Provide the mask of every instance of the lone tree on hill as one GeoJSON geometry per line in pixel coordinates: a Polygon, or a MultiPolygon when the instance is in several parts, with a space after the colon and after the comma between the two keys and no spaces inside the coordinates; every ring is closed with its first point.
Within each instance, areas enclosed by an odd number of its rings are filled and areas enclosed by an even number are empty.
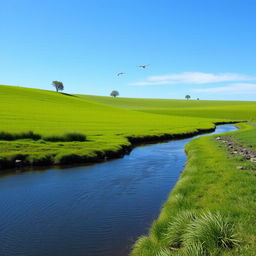
{"type": "Polygon", "coordinates": [[[64,90],[64,86],[62,82],[58,81],[53,81],[52,84],[55,88],[57,92],[59,91],[63,91],[64,90]]]}
{"type": "Polygon", "coordinates": [[[111,96],[115,97],[119,96],[119,92],[115,90],[113,90],[110,95],[111,96]]]}
{"type": "Polygon", "coordinates": [[[186,95],[185,97],[188,101],[191,97],[190,95],[186,95]]]}

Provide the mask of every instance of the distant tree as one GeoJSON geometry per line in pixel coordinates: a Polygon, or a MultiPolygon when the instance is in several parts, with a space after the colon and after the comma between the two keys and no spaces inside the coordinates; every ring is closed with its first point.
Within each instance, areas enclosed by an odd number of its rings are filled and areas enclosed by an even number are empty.
{"type": "Polygon", "coordinates": [[[199,98],[196,99],[199,100],[199,98]]]}
{"type": "Polygon", "coordinates": [[[115,97],[119,96],[119,92],[115,90],[113,90],[110,95],[110,96],[115,97]]]}
{"type": "Polygon", "coordinates": [[[64,90],[64,86],[62,82],[58,81],[53,81],[52,84],[55,88],[57,92],[59,91],[63,91],[64,90]]]}
{"type": "Polygon", "coordinates": [[[191,97],[190,95],[186,95],[185,97],[188,101],[191,97]]]}

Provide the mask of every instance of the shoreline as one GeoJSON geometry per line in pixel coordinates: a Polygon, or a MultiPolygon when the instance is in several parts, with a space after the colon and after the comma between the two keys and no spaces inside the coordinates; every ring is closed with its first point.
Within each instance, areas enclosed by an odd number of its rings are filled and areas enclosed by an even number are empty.
{"type": "MultiPolygon", "coordinates": [[[[220,142],[215,138],[219,135],[211,135],[213,136],[199,138],[198,140],[192,140],[186,145],[185,150],[187,157],[186,164],[179,179],[174,187],[170,192],[168,197],[163,204],[161,208],[158,216],[151,224],[148,233],[137,238],[132,247],[129,256],[146,256],[157,255],[157,252],[176,249],[183,253],[184,247],[174,248],[164,238],[170,224],[176,218],[189,211],[193,211],[198,214],[204,212],[219,213],[225,218],[233,224],[236,231],[239,229],[239,224],[244,216],[236,216],[237,210],[237,205],[232,201],[232,196],[245,187],[243,182],[248,182],[247,176],[252,171],[237,168],[238,162],[241,166],[241,162],[238,159],[230,157],[227,145],[219,144],[220,142]],[[236,213],[231,217],[227,213],[236,213]],[[209,158],[209,154],[211,157],[214,153],[214,158],[209,158]],[[218,199],[216,204],[216,197],[218,199]]],[[[235,133],[253,129],[250,124],[241,124],[235,133]]],[[[230,255],[241,250],[248,250],[235,245],[235,248],[226,249],[225,252],[230,255]]],[[[245,243],[245,233],[238,237],[240,243],[245,243]]],[[[242,200],[239,204],[239,210],[244,201],[246,205],[247,200],[242,200]]],[[[242,213],[247,212],[247,208],[245,206],[242,213]]],[[[249,185],[247,191],[251,191],[249,185]]]]}
{"type": "Polygon", "coordinates": [[[130,153],[135,147],[142,145],[152,144],[171,141],[176,140],[184,139],[193,137],[197,135],[208,133],[215,131],[217,125],[234,124],[241,123],[247,121],[229,121],[225,122],[214,122],[214,127],[206,129],[198,129],[193,132],[189,132],[181,134],[172,134],[152,135],[140,137],[136,137],[128,136],[126,138],[131,145],[120,145],[120,149],[115,151],[113,150],[108,150],[103,152],[95,151],[96,156],[90,156],[88,155],[82,156],[75,154],[71,154],[65,158],[59,163],[58,162],[54,162],[53,157],[45,159],[36,163],[31,163],[28,159],[31,154],[19,154],[15,157],[11,159],[0,159],[0,172],[4,173],[5,171],[10,172],[19,170],[23,172],[25,168],[34,169],[38,167],[44,169],[49,168],[54,166],[57,167],[61,167],[65,168],[74,165],[87,165],[100,163],[115,159],[121,158],[130,153]]]}

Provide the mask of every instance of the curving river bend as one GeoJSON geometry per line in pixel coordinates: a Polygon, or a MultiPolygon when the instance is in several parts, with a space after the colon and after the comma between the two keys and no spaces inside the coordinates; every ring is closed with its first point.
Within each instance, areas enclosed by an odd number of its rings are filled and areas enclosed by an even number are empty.
{"type": "MultiPolygon", "coordinates": [[[[193,138],[189,138],[135,148],[131,153],[123,158],[95,165],[65,169],[49,169],[45,171],[30,171],[17,174],[5,175],[0,178],[0,256],[127,256],[131,246],[138,236],[146,233],[152,222],[159,214],[161,206],[176,183],[187,159],[183,147],[193,138]]],[[[223,125],[217,127],[213,134],[237,130],[234,125],[223,125]]]]}

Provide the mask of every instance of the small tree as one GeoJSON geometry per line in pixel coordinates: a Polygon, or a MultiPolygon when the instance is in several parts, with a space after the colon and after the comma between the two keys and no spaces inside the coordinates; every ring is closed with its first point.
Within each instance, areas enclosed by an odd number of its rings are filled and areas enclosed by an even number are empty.
{"type": "Polygon", "coordinates": [[[113,90],[110,95],[110,96],[115,97],[119,96],[119,92],[115,90],[113,90]]]}
{"type": "Polygon", "coordinates": [[[186,95],[185,97],[188,101],[191,97],[190,95],[186,95]]]}
{"type": "Polygon", "coordinates": [[[63,91],[64,90],[64,86],[62,82],[58,81],[53,81],[52,84],[55,88],[57,92],[59,91],[63,91]]]}

